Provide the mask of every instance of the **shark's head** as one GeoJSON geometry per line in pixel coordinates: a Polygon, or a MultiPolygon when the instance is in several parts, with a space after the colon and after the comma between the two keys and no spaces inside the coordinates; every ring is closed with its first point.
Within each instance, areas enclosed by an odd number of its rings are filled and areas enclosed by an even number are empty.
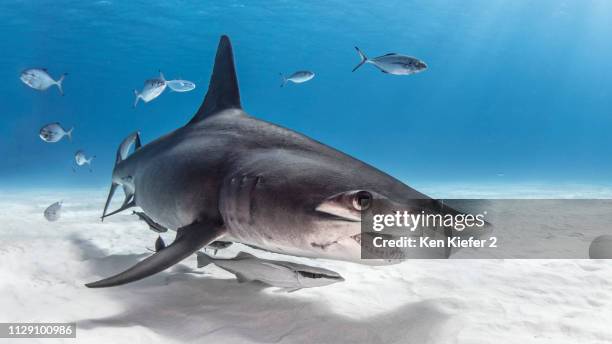
{"type": "MultiPolygon", "coordinates": [[[[296,255],[358,261],[362,263],[381,263],[377,261],[363,261],[362,256],[362,215],[374,205],[379,212],[392,214],[404,210],[410,213],[451,213],[456,212],[375,168],[313,141],[306,152],[302,149],[264,152],[250,156],[248,162],[241,162],[242,168],[237,177],[230,178],[221,196],[221,211],[232,237],[249,244],[272,251],[296,255]]],[[[375,256],[387,259],[407,258],[402,250],[389,249],[375,256]]]]}

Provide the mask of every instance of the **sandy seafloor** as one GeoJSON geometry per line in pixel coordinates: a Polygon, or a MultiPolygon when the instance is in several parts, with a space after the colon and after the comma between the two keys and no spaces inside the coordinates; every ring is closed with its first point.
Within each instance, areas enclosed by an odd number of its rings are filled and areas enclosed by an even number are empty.
{"type": "MultiPolygon", "coordinates": [[[[347,280],[343,283],[289,293],[251,283],[239,284],[232,275],[214,266],[197,270],[195,255],[164,272],[142,281],[117,288],[87,289],[83,284],[121,271],[150,253],[145,248],[153,246],[156,235],[128,212],[114,216],[101,223],[99,218],[107,190],[96,189],[79,191],[49,190],[20,192],[3,190],[0,205],[0,322],[77,322],[77,343],[428,343],[611,343],[612,336],[612,262],[603,260],[414,260],[391,266],[374,267],[335,261],[303,259],[256,251],[256,255],[267,258],[278,258],[320,266],[337,271],[347,280]],[[56,223],[47,222],[42,214],[46,206],[61,199],[65,200],[62,218],[56,223]]],[[[235,245],[218,255],[231,256],[239,250],[255,251],[240,245],[235,245]]],[[[61,339],[15,340],[16,343],[58,343],[61,339]]],[[[171,242],[173,233],[167,233],[165,240],[171,242]]],[[[72,344],[75,339],[63,339],[72,344]]]]}

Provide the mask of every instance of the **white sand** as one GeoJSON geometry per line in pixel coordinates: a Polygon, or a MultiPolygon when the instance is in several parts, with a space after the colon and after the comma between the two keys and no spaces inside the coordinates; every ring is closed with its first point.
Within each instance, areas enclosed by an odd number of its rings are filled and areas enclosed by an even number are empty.
{"type": "MultiPolygon", "coordinates": [[[[87,289],[83,284],[119,272],[149,254],[145,247],[153,247],[156,235],[129,213],[113,216],[103,223],[98,220],[104,202],[105,190],[75,192],[51,191],[35,193],[1,192],[0,206],[0,322],[76,322],[78,343],[368,343],[611,343],[612,339],[612,269],[611,261],[568,260],[484,260],[408,261],[394,266],[372,267],[342,262],[281,257],[283,259],[317,265],[339,272],[347,281],[326,287],[302,290],[289,294],[255,284],[238,284],[232,275],[213,266],[196,270],[195,255],[165,272],[126,286],[104,289],[87,289]],[[47,222],[41,215],[46,206],[61,199],[65,201],[62,218],[56,223],[47,222]]],[[[278,256],[235,245],[219,254],[230,256],[243,249],[265,258],[278,256]]],[[[40,339],[39,343],[58,343],[59,339],[40,339]]],[[[164,237],[171,243],[172,232],[164,237]]],[[[16,343],[37,342],[20,339],[16,343]]]]}

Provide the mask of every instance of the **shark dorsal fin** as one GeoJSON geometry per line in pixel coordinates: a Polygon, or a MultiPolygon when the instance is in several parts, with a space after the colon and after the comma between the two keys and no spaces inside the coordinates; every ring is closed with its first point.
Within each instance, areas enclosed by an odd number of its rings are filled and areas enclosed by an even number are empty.
{"type": "Polygon", "coordinates": [[[240,109],[241,107],[239,91],[234,62],[232,47],[228,36],[223,35],[220,40],[217,51],[213,70],[209,85],[208,91],[202,104],[196,114],[191,120],[189,124],[197,123],[225,109],[234,108],[240,109]]]}

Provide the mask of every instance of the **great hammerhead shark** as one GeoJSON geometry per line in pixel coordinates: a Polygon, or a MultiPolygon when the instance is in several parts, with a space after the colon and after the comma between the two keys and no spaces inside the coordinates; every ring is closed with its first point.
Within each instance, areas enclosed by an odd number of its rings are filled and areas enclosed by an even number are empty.
{"type": "Polygon", "coordinates": [[[139,280],[164,270],[218,239],[238,242],[269,251],[307,257],[337,259],[361,262],[361,242],[360,214],[375,200],[385,200],[392,204],[402,204],[411,209],[430,209],[437,211],[444,207],[438,202],[367,164],[296,132],[252,117],[242,110],[231,42],[227,36],[221,36],[208,91],[197,113],[186,125],[146,145],[141,145],[139,133],[133,133],[124,140],[119,147],[110,190],[102,218],[135,206],[140,207],[155,224],[178,231],[174,242],[119,274],[87,285],[92,288],[115,286],[139,280]],[[117,210],[107,214],[108,207],[117,186],[122,186],[125,194],[123,205],[117,210]],[[132,145],[136,149],[129,155],[132,145]]]}

